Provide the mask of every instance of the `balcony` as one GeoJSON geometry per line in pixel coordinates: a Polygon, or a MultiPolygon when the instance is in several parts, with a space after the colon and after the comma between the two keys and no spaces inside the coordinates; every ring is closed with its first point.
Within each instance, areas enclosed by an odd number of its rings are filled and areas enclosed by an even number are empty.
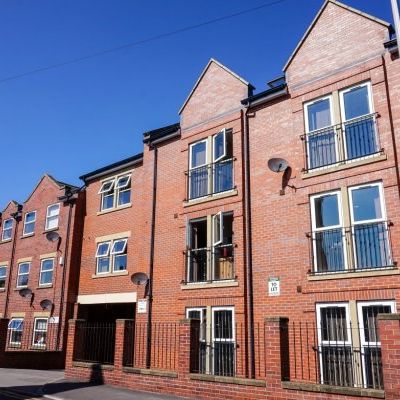
{"type": "Polygon", "coordinates": [[[328,127],[310,132],[301,136],[304,146],[305,161],[303,171],[308,172],[314,171],[320,169],[326,169],[336,165],[350,163],[355,160],[372,157],[384,153],[380,145],[377,124],[378,113],[373,113],[350,120],[342,124],[333,125],[328,127]]]}
{"type": "Polygon", "coordinates": [[[348,227],[318,231],[307,234],[310,240],[311,246],[312,262],[311,275],[342,272],[356,272],[360,271],[393,268],[395,264],[392,259],[391,254],[390,231],[391,223],[387,221],[364,224],[358,224],[348,227]]]}
{"type": "Polygon", "coordinates": [[[233,165],[234,157],[229,159],[215,162],[202,166],[193,168],[186,172],[185,174],[187,178],[187,187],[188,199],[191,200],[205,197],[228,191],[234,189],[233,165]]]}
{"type": "Polygon", "coordinates": [[[184,283],[195,283],[230,280],[235,279],[234,258],[234,244],[224,244],[208,248],[193,249],[185,251],[186,264],[184,283]]]}

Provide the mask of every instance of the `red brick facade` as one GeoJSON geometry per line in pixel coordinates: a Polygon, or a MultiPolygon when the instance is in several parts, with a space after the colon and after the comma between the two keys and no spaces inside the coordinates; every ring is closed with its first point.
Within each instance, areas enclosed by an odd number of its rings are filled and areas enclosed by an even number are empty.
{"type": "Polygon", "coordinates": [[[65,357],[65,340],[66,322],[71,317],[77,291],[80,257],[83,202],[83,192],[72,195],[74,199],[69,202],[65,199],[59,200],[70,190],[76,189],[45,175],[21,207],[12,202],[2,214],[2,227],[7,219],[12,218],[13,223],[11,237],[0,242],[0,264],[7,266],[4,287],[1,293],[1,315],[4,321],[23,320],[20,338],[16,332],[15,341],[11,336],[11,331],[6,329],[1,332],[7,337],[1,348],[1,366],[36,367],[39,359],[43,368],[63,368],[65,357]],[[59,205],[58,220],[55,212],[52,222],[46,216],[50,205],[59,205]],[[47,326],[47,338],[41,338],[40,330],[45,322],[47,326]],[[39,318],[43,319],[41,327],[39,322],[35,330],[35,320],[39,318]],[[35,211],[31,219],[24,216],[35,211]],[[48,236],[50,232],[54,236],[51,241],[48,236]],[[47,307],[44,306],[43,300],[47,300],[47,307]],[[29,221],[33,221],[29,228],[29,221]]]}

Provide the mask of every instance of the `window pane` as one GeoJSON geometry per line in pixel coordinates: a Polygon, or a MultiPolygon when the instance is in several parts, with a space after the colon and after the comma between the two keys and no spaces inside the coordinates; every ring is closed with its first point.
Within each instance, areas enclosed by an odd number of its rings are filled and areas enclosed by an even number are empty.
{"type": "Polygon", "coordinates": [[[46,221],[46,229],[54,229],[58,227],[58,215],[54,216],[52,216],[47,218],[46,221]]]}
{"type": "Polygon", "coordinates": [[[119,207],[121,205],[128,204],[130,203],[131,195],[131,191],[129,190],[125,190],[120,192],[119,191],[118,202],[119,207]]]}
{"type": "Polygon", "coordinates": [[[331,226],[336,226],[340,224],[338,204],[338,195],[334,194],[323,196],[314,199],[315,213],[315,224],[316,228],[323,228],[331,226]]]}
{"type": "Polygon", "coordinates": [[[127,240],[125,239],[121,240],[116,240],[113,244],[111,253],[114,254],[116,254],[121,253],[125,251],[126,247],[127,240]]]}
{"type": "Polygon", "coordinates": [[[22,275],[18,276],[17,286],[21,287],[23,286],[27,286],[28,284],[29,276],[27,273],[26,275],[22,275]]]}
{"type": "Polygon", "coordinates": [[[3,229],[11,229],[13,224],[13,223],[12,219],[7,219],[9,220],[4,221],[4,224],[3,229]]]}
{"type": "Polygon", "coordinates": [[[20,264],[19,269],[19,273],[29,273],[30,264],[28,263],[22,263],[24,264],[20,264]]]}
{"type": "Polygon", "coordinates": [[[225,154],[225,133],[223,132],[221,132],[214,136],[214,160],[216,160],[224,156],[225,154]]]}
{"type": "Polygon", "coordinates": [[[336,229],[321,231],[315,233],[315,249],[314,247],[316,262],[316,272],[331,272],[344,270],[345,266],[344,251],[343,241],[344,237],[341,227],[340,229],[336,229]]]}
{"type": "Polygon", "coordinates": [[[121,177],[118,179],[116,187],[119,189],[121,189],[127,187],[130,181],[130,176],[123,176],[125,177],[121,177]]]}
{"type": "Polygon", "coordinates": [[[308,150],[308,165],[310,169],[317,168],[328,165],[336,163],[336,153],[335,130],[333,129],[327,129],[315,134],[311,134],[307,136],[308,150]]]}
{"type": "Polygon", "coordinates": [[[122,254],[124,255],[116,255],[114,259],[114,271],[123,271],[127,269],[127,258],[126,254],[122,254]]]}
{"type": "Polygon", "coordinates": [[[197,166],[204,165],[206,162],[206,149],[207,143],[205,142],[201,142],[191,146],[191,167],[193,168],[197,166]]]}
{"type": "Polygon", "coordinates": [[[114,185],[114,180],[110,181],[108,181],[103,183],[100,189],[99,193],[106,193],[111,191],[114,185]]]}
{"type": "Polygon", "coordinates": [[[45,284],[50,284],[52,283],[53,271],[45,271],[41,273],[40,280],[40,284],[44,285],[45,284]]]}
{"type": "Polygon", "coordinates": [[[109,272],[109,257],[104,257],[102,258],[98,258],[98,262],[97,269],[98,273],[104,273],[109,272]]]}
{"type": "Polygon", "coordinates": [[[6,268],[8,267],[2,266],[0,268],[0,278],[6,277],[6,268]]]}
{"type": "Polygon", "coordinates": [[[35,222],[31,222],[29,223],[25,223],[24,230],[24,234],[26,235],[34,232],[35,226],[35,222]]]}
{"type": "Polygon", "coordinates": [[[28,223],[34,221],[36,217],[36,212],[29,212],[31,213],[27,213],[25,219],[26,223],[28,223]]]}
{"type": "Polygon", "coordinates": [[[47,216],[50,217],[57,216],[59,213],[59,205],[57,204],[50,206],[47,211],[47,216]]]}
{"type": "Polygon", "coordinates": [[[53,269],[54,261],[54,260],[50,259],[52,260],[44,260],[42,263],[42,270],[45,271],[51,270],[53,269]]]}
{"type": "Polygon", "coordinates": [[[379,342],[378,331],[378,326],[377,315],[380,313],[391,313],[392,311],[390,305],[386,305],[376,304],[378,305],[364,306],[362,308],[362,315],[364,327],[364,332],[360,332],[364,337],[365,342],[379,342]]]}
{"type": "Polygon", "coordinates": [[[368,86],[362,86],[350,90],[350,91],[344,93],[343,95],[345,114],[346,121],[347,120],[371,113],[370,112],[368,92],[368,86]]]}
{"type": "Polygon", "coordinates": [[[214,339],[233,339],[233,329],[232,312],[229,310],[219,310],[214,312],[214,339]]]}
{"type": "Polygon", "coordinates": [[[325,307],[320,309],[321,326],[319,327],[321,330],[321,337],[323,341],[347,341],[348,339],[346,321],[346,307],[325,307]]]}
{"type": "Polygon", "coordinates": [[[109,194],[111,195],[104,195],[102,199],[102,210],[112,208],[114,204],[114,194],[109,194]]]}
{"type": "Polygon", "coordinates": [[[317,130],[332,125],[330,111],[330,99],[323,99],[307,106],[308,118],[308,125],[309,131],[317,130]]]}
{"type": "Polygon", "coordinates": [[[380,192],[378,186],[371,186],[367,187],[364,187],[352,190],[351,192],[352,196],[353,208],[353,217],[355,222],[363,221],[367,220],[380,219],[382,218],[382,213],[380,199],[380,192]]]}
{"type": "Polygon", "coordinates": [[[109,252],[110,242],[106,242],[102,243],[99,243],[98,246],[96,256],[103,256],[108,255],[109,252]]]}

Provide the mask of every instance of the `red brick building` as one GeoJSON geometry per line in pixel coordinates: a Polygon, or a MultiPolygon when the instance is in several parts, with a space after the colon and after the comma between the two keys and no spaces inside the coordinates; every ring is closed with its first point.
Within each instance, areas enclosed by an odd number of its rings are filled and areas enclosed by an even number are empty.
{"type": "Polygon", "coordinates": [[[26,201],[21,205],[11,201],[1,215],[0,268],[1,282],[1,308],[2,326],[1,339],[4,346],[0,354],[0,362],[1,366],[55,368],[61,368],[65,363],[66,322],[71,318],[77,290],[81,241],[83,201],[83,193],[78,193],[78,188],[58,181],[48,175],[44,175],[26,201]]]}
{"type": "Polygon", "coordinates": [[[282,399],[399,398],[400,330],[397,311],[400,283],[397,266],[399,235],[399,176],[398,153],[400,71],[397,49],[389,24],[333,0],[327,0],[283,68],[286,76],[270,82],[268,90],[254,95],[252,85],[213,59],[209,62],[179,112],[180,123],[144,133],[144,153],[84,175],[87,197],[79,292],[74,320],[70,326],[67,376],[92,376],[95,370],[109,383],[200,398],[272,398],[282,399]]]}

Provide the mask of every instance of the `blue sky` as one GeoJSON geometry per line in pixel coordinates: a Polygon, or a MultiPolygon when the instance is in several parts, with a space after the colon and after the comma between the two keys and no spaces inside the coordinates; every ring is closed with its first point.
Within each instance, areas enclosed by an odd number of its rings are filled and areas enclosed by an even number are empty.
{"type": "MultiPolygon", "coordinates": [[[[281,74],[282,67],[324,0],[286,0],[281,3],[197,29],[78,63],[0,83],[0,144],[3,167],[0,171],[0,210],[12,199],[23,202],[44,172],[50,173],[58,179],[80,185],[78,177],[84,173],[142,151],[142,132],[178,121],[178,111],[210,56],[215,58],[252,83],[260,91],[265,90],[267,81],[281,74]]],[[[199,23],[267,3],[273,0],[146,0],[40,0],[0,0],[0,80],[25,72],[199,23]]],[[[347,4],[391,22],[390,0],[344,0],[347,4]]]]}

